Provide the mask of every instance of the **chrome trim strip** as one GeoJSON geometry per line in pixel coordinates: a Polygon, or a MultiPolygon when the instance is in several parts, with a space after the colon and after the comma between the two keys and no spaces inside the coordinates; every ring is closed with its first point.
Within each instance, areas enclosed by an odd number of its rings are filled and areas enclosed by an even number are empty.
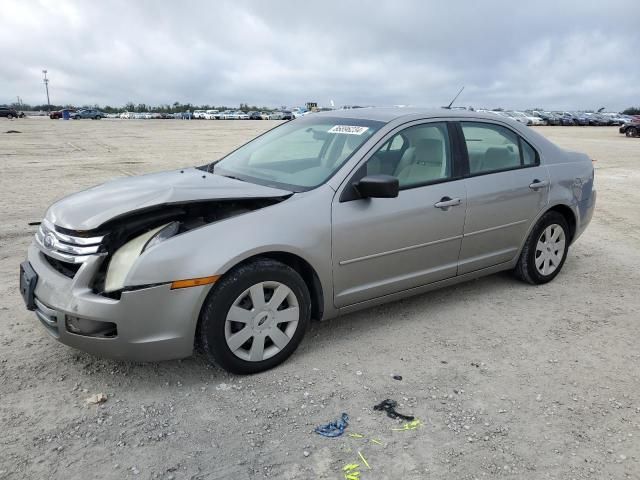
{"type": "Polygon", "coordinates": [[[519,221],[513,222],[507,224],[501,225],[480,230],[464,234],[464,237],[472,236],[497,230],[504,228],[506,228],[524,223],[526,223],[530,220],[523,220],[519,221]]]}
{"type": "Polygon", "coordinates": [[[104,236],[87,237],[73,236],[68,235],[57,231],[54,224],[47,220],[43,218],[41,225],[45,226],[47,230],[54,234],[57,238],[59,240],[63,242],[73,244],[73,245],[84,246],[100,244],[104,238],[104,236]]]}
{"type": "Polygon", "coordinates": [[[56,317],[57,319],[57,311],[48,307],[36,298],[34,298],[35,304],[38,310],[39,310],[46,315],[50,317],[56,317]]]}
{"type": "Polygon", "coordinates": [[[384,256],[403,252],[424,247],[456,240],[463,238],[463,235],[456,236],[434,241],[393,250],[369,255],[348,260],[339,261],[339,265],[346,265],[357,262],[367,260],[384,256]]]}
{"type": "Polygon", "coordinates": [[[35,313],[38,318],[44,323],[48,326],[56,328],[55,327],[57,326],[57,322],[53,320],[52,320],[43,313],[38,310],[35,310],[35,313]]]}
{"type": "Polygon", "coordinates": [[[83,247],[78,247],[62,243],[56,241],[54,245],[54,249],[58,251],[75,255],[88,255],[96,253],[100,247],[100,245],[91,246],[83,247]]]}
{"type": "MultiPolygon", "coordinates": [[[[89,259],[92,255],[87,255],[76,256],[69,254],[62,253],[55,250],[50,250],[45,247],[42,242],[37,233],[34,238],[36,244],[43,254],[47,255],[58,260],[66,262],[75,264],[84,262],[89,259]]],[[[97,253],[93,255],[102,256],[106,255],[106,251],[101,253],[97,253]]]]}

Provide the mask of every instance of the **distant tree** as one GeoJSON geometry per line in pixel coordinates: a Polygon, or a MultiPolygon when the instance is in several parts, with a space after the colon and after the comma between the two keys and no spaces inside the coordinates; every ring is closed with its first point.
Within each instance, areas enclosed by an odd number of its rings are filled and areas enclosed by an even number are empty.
{"type": "Polygon", "coordinates": [[[640,115],[640,107],[631,107],[626,109],[621,113],[628,115],[640,115]]]}

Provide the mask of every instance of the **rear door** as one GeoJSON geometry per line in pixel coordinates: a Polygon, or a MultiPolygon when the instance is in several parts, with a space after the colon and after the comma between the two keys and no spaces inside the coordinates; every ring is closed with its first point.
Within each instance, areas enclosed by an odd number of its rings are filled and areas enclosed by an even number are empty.
{"type": "Polygon", "coordinates": [[[509,261],[516,256],[532,222],[548,203],[549,177],[546,168],[540,165],[539,156],[535,149],[513,130],[504,126],[488,122],[460,122],[460,128],[466,147],[468,161],[469,175],[465,182],[467,194],[467,212],[460,256],[458,274],[463,274],[509,261]]]}

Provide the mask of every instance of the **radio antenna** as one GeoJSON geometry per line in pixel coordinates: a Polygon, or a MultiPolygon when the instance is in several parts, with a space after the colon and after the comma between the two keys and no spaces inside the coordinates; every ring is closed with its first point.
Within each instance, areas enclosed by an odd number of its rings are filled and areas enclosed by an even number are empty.
{"type": "Polygon", "coordinates": [[[462,92],[464,90],[465,86],[463,86],[455,96],[447,107],[443,107],[450,110],[452,106],[455,101],[462,92]]]}

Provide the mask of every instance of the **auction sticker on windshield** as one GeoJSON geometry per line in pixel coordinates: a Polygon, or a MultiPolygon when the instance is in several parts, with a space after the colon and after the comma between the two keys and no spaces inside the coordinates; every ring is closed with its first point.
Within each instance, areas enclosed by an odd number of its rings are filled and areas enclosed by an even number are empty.
{"type": "Polygon", "coordinates": [[[336,125],[327,131],[330,133],[347,134],[354,135],[360,135],[367,131],[369,127],[357,126],[340,125],[336,125]]]}

